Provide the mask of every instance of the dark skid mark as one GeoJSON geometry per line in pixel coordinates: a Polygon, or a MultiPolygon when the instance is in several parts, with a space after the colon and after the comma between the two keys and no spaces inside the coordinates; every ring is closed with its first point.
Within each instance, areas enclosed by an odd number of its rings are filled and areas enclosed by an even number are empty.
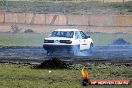
{"type": "MultiPolygon", "coordinates": [[[[107,46],[95,46],[92,48],[92,52],[83,51],[79,52],[80,53],[76,55],[80,55],[85,56],[85,54],[87,59],[87,56],[89,60],[89,58],[92,59],[99,59],[97,60],[103,59],[108,60],[106,59],[111,59],[116,60],[117,58],[123,60],[132,60],[132,45],[111,45],[107,46]]],[[[14,59],[18,58],[16,59],[29,59],[42,60],[40,59],[44,60],[46,56],[46,51],[42,48],[44,47],[38,46],[40,47],[28,46],[29,47],[24,46],[20,47],[21,46],[0,46],[0,59],[3,60],[4,60],[4,58],[14,59]]],[[[74,57],[77,59],[79,56],[74,57]]],[[[62,53],[62,57],[64,56],[62,53]]],[[[70,56],[70,54],[67,55],[70,56]]],[[[67,51],[66,53],[68,53],[67,51]]],[[[54,54],[53,56],[55,56],[54,54]]]]}
{"type": "Polygon", "coordinates": [[[83,56],[87,57],[88,56],[92,56],[92,50],[88,49],[89,50],[80,51],[78,55],[76,56],[83,56]]]}
{"type": "Polygon", "coordinates": [[[48,56],[54,56],[58,57],[56,56],[60,57],[58,56],[69,57],[78,57],[79,55],[79,57],[83,56],[88,57],[86,56],[91,56],[93,54],[88,50],[78,52],[76,55],[71,54],[73,53],[71,52],[70,52],[63,50],[63,52],[57,51],[55,51],[49,54],[48,56]]]}

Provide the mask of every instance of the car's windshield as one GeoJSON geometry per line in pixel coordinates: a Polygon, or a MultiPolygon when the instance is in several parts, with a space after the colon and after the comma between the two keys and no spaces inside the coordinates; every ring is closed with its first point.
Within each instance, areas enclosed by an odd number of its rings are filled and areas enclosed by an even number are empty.
{"type": "Polygon", "coordinates": [[[75,31],[53,31],[50,37],[60,37],[73,38],[74,32],[75,31]]]}

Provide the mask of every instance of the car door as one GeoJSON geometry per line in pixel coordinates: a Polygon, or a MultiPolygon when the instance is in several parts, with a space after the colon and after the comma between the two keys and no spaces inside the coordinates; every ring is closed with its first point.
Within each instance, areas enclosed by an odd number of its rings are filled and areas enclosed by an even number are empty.
{"type": "Polygon", "coordinates": [[[89,40],[85,34],[84,32],[80,31],[80,35],[82,36],[82,45],[81,46],[83,50],[84,50],[88,49],[90,45],[90,41],[89,40]]]}
{"type": "Polygon", "coordinates": [[[82,34],[84,33],[80,31],[76,31],[75,33],[75,37],[78,42],[80,46],[80,50],[84,50],[87,49],[87,44],[86,35],[82,34]]]}

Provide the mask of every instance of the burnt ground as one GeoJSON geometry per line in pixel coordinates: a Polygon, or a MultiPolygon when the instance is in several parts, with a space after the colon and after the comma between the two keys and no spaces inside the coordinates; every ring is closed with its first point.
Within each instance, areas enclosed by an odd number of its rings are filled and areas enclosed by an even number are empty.
{"type": "MultiPolygon", "coordinates": [[[[46,56],[46,51],[40,46],[0,46],[0,59],[2,60],[7,59],[11,60],[9,59],[19,59],[22,60],[20,59],[32,60],[30,59],[37,60],[45,60],[46,56]]],[[[83,57],[85,58],[93,60],[93,59],[98,60],[116,60],[114,61],[119,60],[132,60],[132,45],[109,45],[107,46],[94,46],[92,50],[92,55],[87,57],[83,57]]],[[[78,57],[74,57],[77,58],[78,60],[78,57]]]]}
{"type": "Polygon", "coordinates": [[[9,58],[16,59],[16,58],[19,59],[43,59],[45,55],[45,52],[43,48],[38,46],[0,46],[0,58],[7,58],[11,59],[9,58]]]}

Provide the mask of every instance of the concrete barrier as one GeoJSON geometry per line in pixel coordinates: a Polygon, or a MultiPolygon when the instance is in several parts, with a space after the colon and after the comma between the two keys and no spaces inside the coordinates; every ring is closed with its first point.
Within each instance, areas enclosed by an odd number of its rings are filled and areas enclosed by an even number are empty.
{"type": "Polygon", "coordinates": [[[13,13],[9,12],[7,13],[3,12],[3,14],[1,11],[0,16],[0,32],[9,32],[12,24],[17,24],[23,31],[29,28],[35,30],[37,32],[45,32],[45,31],[49,32],[57,28],[57,27],[62,28],[79,28],[85,31],[96,32],[132,32],[131,27],[132,29],[132,15],[121,15],[103,14],[93,14],[85,15],[65,14],[44,14],[26,13],[13,13]]]}
{"type": "Polygon", "coordinates": [[[132,26],[132,15],[114,15],[108,14],[110,15],[106,14],[93,14],[85,15],[81,15],[67,14],[69,15],[61,14],[43,14],[27,13],[0,13],[0,23],[11,23],[24,24],[45,25],[65,25],[63,26],[70,25],[76,25],[80,26],[78,25],[93,26],[118,26],[116,27],[121,26],[132,26]]]}

